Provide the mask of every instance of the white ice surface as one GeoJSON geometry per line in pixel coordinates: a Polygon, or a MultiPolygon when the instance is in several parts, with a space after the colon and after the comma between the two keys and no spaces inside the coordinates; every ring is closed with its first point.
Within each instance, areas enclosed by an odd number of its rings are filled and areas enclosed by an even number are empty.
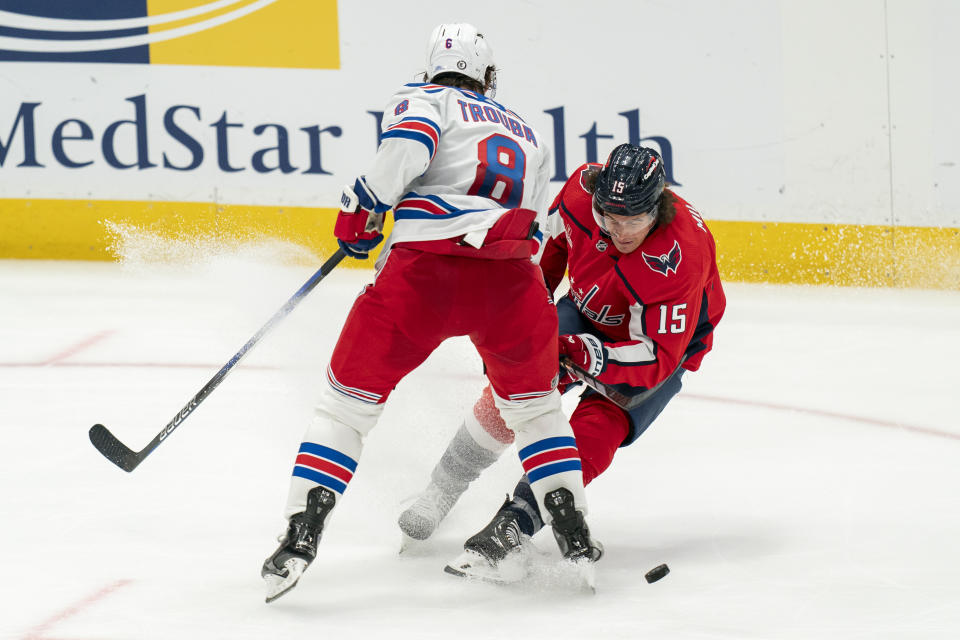
{"type": "MultiPolygon", "coordinates": [[[[291,464],[343,317],[370,272],[336,269],[158,450],[130,475],[109,464],[87,441],[87,428],[100,421],[135,449],[145,445],[308,277],[312,270],[259,259],[224,257],[184,268],[7,261],[0,266],[0,638],[41,640],[215,638],[509,638],[948,639],[960,638],[960,373],[960,293],[728,285],[729,311],[716,332],[715,350],[651,429],[588,488],[592,529],[608,552],[598,567],[598,595],[585,595],[568,581],[545,576],[508,589],[458,580],[440,571],[466,537],[485,523],[520,474],[514,455],[503,457],[454,509],[436,536],[409,555],[398,556],[400,506],[426,483],[430,469],[484,383],[478,358],[464,339],[450,341],[397,388],[365,449],[358,472],[328,529],[318,558],[293,592],[265,606],[259,564],[275,547],[291,464]],[[649,586],[642,574],[665,561],[673,572],[649,586]]],[[[536,537],[539,548],[555,555],[552,539],[536,537]]]]}

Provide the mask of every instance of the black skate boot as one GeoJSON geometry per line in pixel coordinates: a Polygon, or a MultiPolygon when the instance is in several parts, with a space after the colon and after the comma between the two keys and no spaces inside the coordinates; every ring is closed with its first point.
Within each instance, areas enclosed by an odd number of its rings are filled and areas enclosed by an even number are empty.
{"type": "Polygon", "coordinates": [[[516,512],[504,508],[510,503],[508,499],[487,526],[464,542],[464,552],[445,567],[443,571],[459,577],[475,578],[501,584],[516,582],[525,576],[523,545],[528,538],[519,528],[516,512]]]}
{"type": "Polygon", "coordinates": [[[261,570],[261,575],[267,583],[266,603],[271,602],[295,587],[300,577],[316,556],[317,546],[321,538],[325,519],[335,505],[336,495],[330,490],[319,486],[310,490],[307,496],[306,511],[291,516],[286,534],[280,540],[281,544],[275,552],[265,560],[261,570]]]}
{"type": "Polygon", "coordinates": [[[583,561],[592,562],[599,560],[603,552],[602,545],[591,538],[587,524],[581,511],[576,510],[572,493],[568,489],[560,488],[545,494],[545,504],[553,519],[552,528],[554,536],[565,559],[574,562],[579,562],[583,561]]]}

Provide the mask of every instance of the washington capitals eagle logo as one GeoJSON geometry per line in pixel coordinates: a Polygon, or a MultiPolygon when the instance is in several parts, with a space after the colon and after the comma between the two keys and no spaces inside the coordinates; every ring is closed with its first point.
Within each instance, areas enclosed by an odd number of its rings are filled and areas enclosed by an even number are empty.
{"type": "Polygon", "coordinates": [[[676,240],[673,246],[669,253],[658,256],[652,256],[642,251],[642,256],[647,265],[654,271],[668,277],[670,271],[676,273],[682,257],[680,247],[676,240]]]}

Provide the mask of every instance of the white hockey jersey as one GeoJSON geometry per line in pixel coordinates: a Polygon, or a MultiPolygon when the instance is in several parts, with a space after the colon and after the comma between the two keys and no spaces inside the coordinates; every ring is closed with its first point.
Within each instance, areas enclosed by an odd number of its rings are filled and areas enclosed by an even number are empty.
{"type": "Polygon", "coordinates": [[[394,226],[386,247],[397,242],[451,238],[467,234],[479,246],[484,233],[509,209],[526,208],[536,211],[541,225],[545,227],[550,165],[550,152],[540,135],[517,114],[496,101],[470,91],[440,85],[415,83],[406,85],[390,100],[384,113],[382,138],[372,169],[362,178],[376,199],[376,211],[394,210],[394,226]]]}

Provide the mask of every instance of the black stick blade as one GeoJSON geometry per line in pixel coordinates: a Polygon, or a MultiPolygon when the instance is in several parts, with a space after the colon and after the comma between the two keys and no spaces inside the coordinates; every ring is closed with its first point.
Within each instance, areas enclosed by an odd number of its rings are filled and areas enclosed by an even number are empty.
{"type": "Polygon", "coordinates": [[[89,431],[89,438],[94,447],[109,460],[125,471],[130,472],[136,468],[141,460],[137,454],[121,442],[102,424],[95,424],[89,431]]]}

